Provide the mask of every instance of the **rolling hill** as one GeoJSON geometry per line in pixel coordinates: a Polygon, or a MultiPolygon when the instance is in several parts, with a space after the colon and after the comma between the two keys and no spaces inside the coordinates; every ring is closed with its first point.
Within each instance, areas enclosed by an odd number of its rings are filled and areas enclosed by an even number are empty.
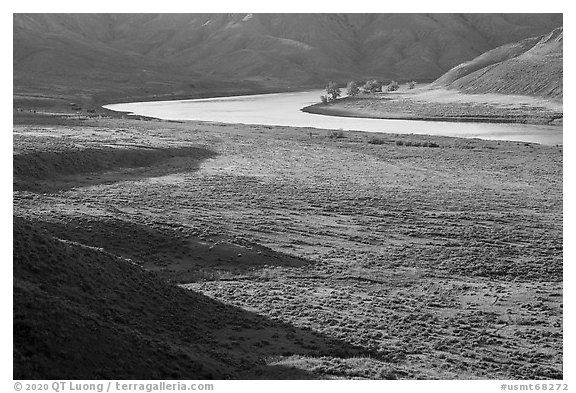
{"type": "Polygon", "coordinates": [[[108,96],[165,94],[192,95],[221,90],[250,90],[320,85],[331,79],[342,81],[353,79],[382,78],[432,80],[456,65],[503,44],[543,34],[562,25],[562,15],[556,14],[15,14],[13,19],[14,69],[15,92],[49,91],[53,94],[70,92],[75,86],[78,94],[93,95],[105,92],[108,96]]]}
{"type": "Polygon", "coordinates": [[[504,45],[487,52],[470,61],[466,62],[455,67],[434,82],[434,85],[460,90],[465,93],[497,93],[541,96],[562,99],[563,95],[563,28],[558,28],[547,34],[504,45]]]}
{"type": "Polygon", "coordinates": [[[127,378],[144,377],[150,371],[157,376],[191,378],[208,378],[218,371],[224,375],[232,369],[206,354],[207,318],[200,298],[164,284],[128,261],[90,247],[57,239],[37,229],[36,225],[15,216],[13,229],[14,239],[14,315],[14,378],[21,379],[61,378],[68,376],[81,379],[100,378],[117,374],[127,378]],[[203,349],[189,350],[182,340],[193,341],[203,349]]]}

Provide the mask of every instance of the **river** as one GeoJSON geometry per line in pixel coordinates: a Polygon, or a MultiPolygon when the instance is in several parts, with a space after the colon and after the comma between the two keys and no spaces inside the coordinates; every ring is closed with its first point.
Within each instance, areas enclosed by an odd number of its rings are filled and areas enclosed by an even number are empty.
{"type": "Polygon", "coordinates": [[[496,140],[509,140],[553,145],[562,144],[562,127],[554,126],[494,123],[448,122],[434,121],[402,120],[350,118],[311,114],[300,111],[301,108],[317,103],[323,91],[312,91],[212,98],[188,100],[125,103],[105,105],[105,108],[116,111],[168,120],[189,120],[230,123],[274,125],[328,129],[357,130],[361,131],[406,134],[422,134],[496,140]]]}

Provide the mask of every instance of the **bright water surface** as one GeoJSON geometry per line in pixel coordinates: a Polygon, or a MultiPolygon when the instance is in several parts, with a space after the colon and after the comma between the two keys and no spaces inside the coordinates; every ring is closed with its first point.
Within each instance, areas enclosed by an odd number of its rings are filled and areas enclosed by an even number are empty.
{"type": "Polygon", "coordinates": [[[350,118],[311,114],[300,111],[302,107],[318,103],[322,90],[304,92],[269,94],[172,101],[142,102],[105,105],[106,109],[168,120],[191,120],[215,122],[310,127],[326,129],[358,130],[362,131],[407,134],[423,134],[470,138],[532,142],[550,145],[562,144],[562,127],[538,125],[425,121],[350,118]]]}

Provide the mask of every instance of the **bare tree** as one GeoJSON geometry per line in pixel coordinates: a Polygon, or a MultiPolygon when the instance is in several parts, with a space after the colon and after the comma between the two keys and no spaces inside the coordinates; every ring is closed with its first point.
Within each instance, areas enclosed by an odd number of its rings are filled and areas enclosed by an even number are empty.
{"type": "Polygon", "coordinates": [[[347,95],[352,97],[356,96],[359,92],[360,91],[358,86],[356,82],[352,81],[350,81],[347,85],[346,89],[347,95]]]}

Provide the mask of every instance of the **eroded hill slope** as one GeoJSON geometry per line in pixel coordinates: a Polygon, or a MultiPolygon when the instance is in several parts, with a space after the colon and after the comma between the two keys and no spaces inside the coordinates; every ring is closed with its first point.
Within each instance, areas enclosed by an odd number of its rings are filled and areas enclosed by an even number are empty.
{"type": "Polygon", "coordinates": [[[445,86],[451,89],[457,89],[466,93],[496,93],[543,96],[561,99],[563,95],[563,28],[558,28],[545,35],[502,46],[485,53],[471,61],[458,65],[435,81],[435,85],[445,86]]]}

